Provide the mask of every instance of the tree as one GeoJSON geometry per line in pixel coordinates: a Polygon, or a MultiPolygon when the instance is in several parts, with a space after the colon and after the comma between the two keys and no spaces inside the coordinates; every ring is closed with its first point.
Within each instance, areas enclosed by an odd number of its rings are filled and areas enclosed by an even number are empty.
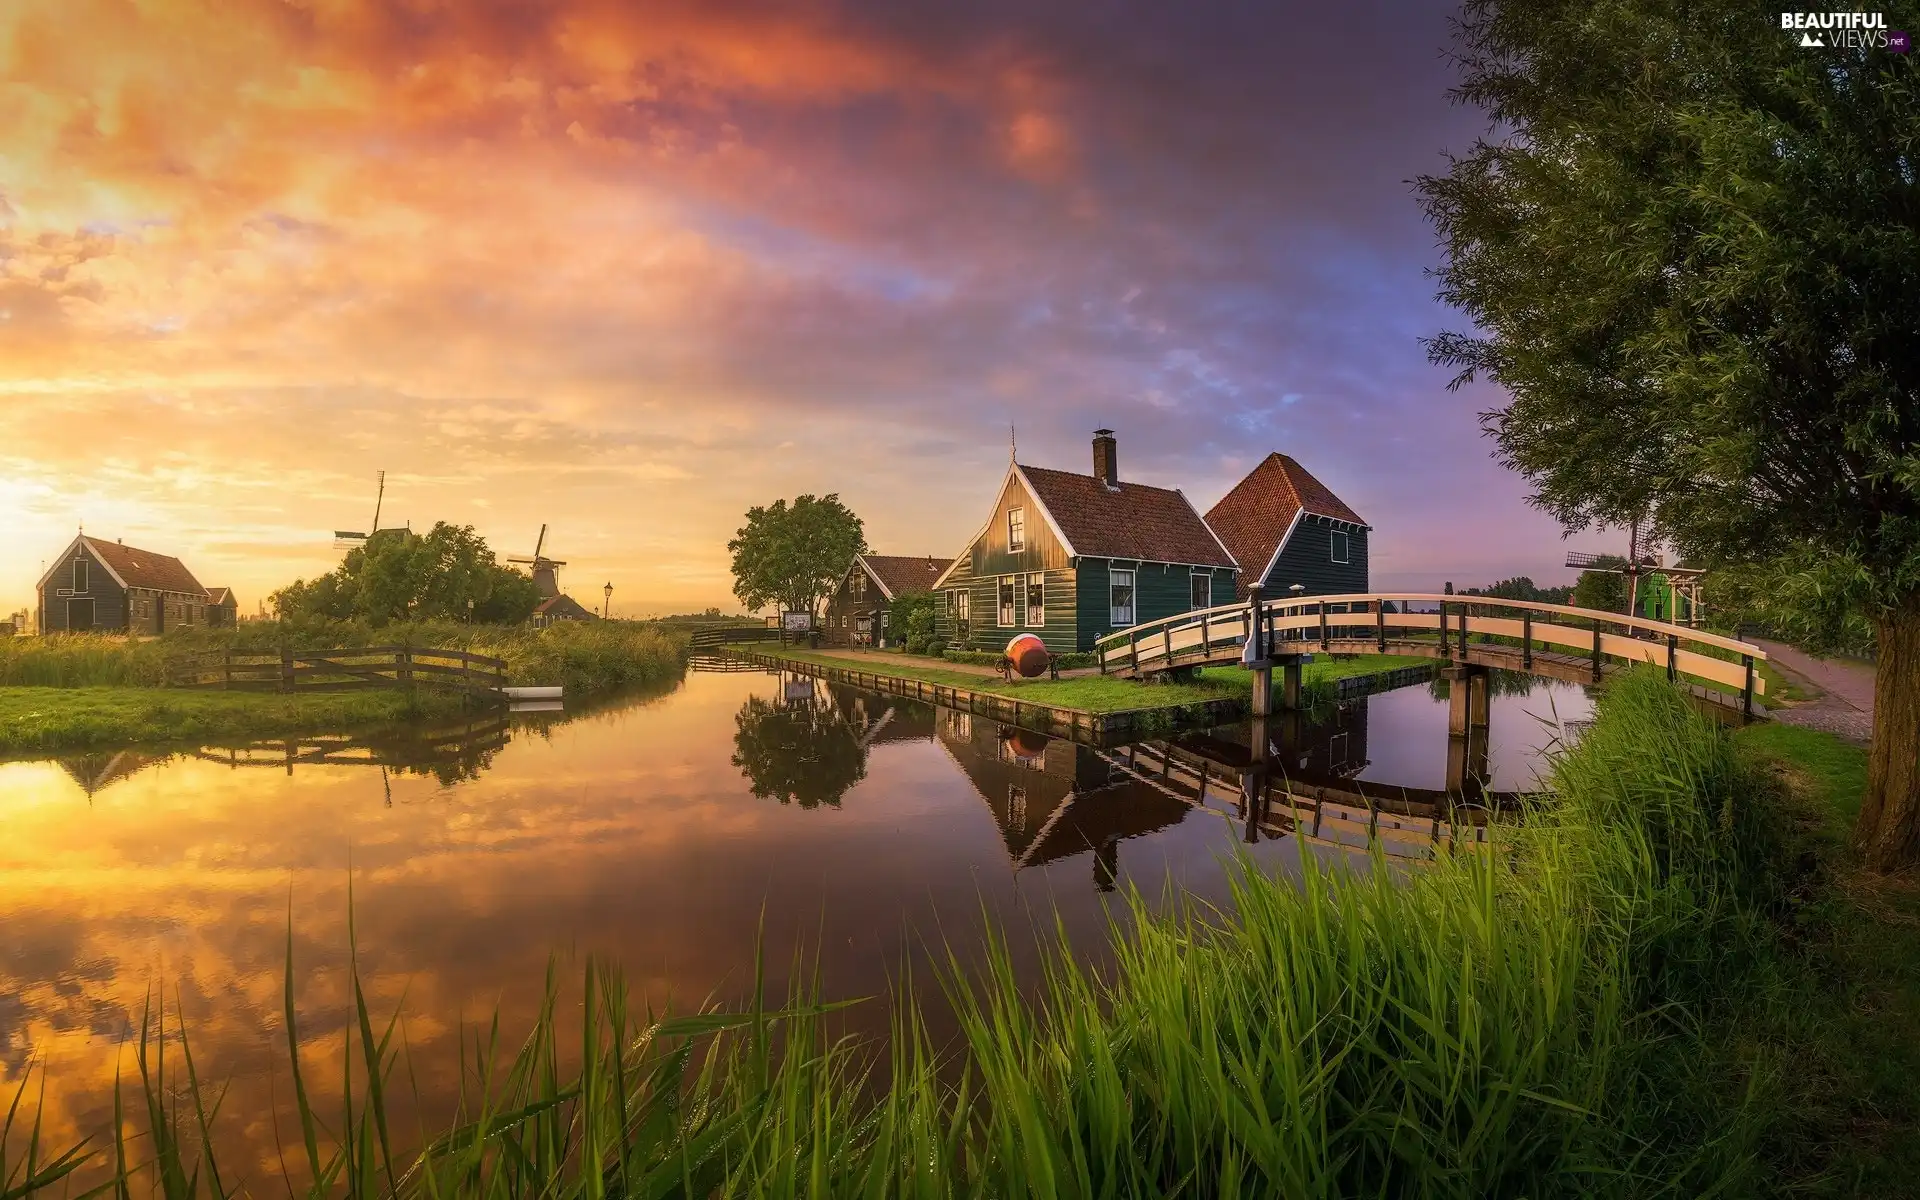
{"type": "MultiPolygon", "coordinates": [[[[1867,792],[1854,839],[1870,867],[1887,870],[1920,857],[1920,356],[1912,352],[1920,317],[1920,61],[1876,48],[1800,48],[1798,38],[1736,0],[1467,0],[1456,23],[1463,80],[1454,97],[1485,109],[1496,131],[1415,187],[1445,246],[1440,295],[1474,320],[1475,332],[1442,334],[1428,345],[1434,360],[1457,369],[1454,386],[1484,376],[1510,393],[1507,405],[1481,415],[1502,459],[1529,479],[1532,501],[1571,529],[1643,517],[1693,565],[1757,574],[1775,625],[1821,647],[1839,636],[1851,611],[1874,625],[1880,654],[1867,792]]],[[[1883,8],[1890,29],[1920,25],[1912,0],[1883,8]]]]}
{"type": "Polygon", "coordinates": [[[866,776],[866,751],[843,714],[830,704],[809,703],[780,706],[758,696],[748,698],[736,714],[735,752],[731,762],[743,771],[755,796],[811,809],[823,804],[836,808],[847,791],[866,776]]]}
{"type": "Polygon", "coordinates": [[[888,606],[887,625],[890,639],[901,645],[910,653],[926,653],[935,636],[939,599],[930,593],[908,592],[895,597],[888,606]]]}
{"type": "Polygon", "coordinates": [[[541,597],[531,578],[499,563],[486,543],[471,527],[442,523],[423,536],[402,529],[377,532],[363,545],[348,552],[338,569],[312,581],[299,580],[269,597],[282,619],[317,618],[331,620],[365,619],[376,625],[408,619],[434,619],[514,624],[527,619],[541,597]]]}
{"type": "Polygon", "coordinates": [[[822,497],[801,494],[790,507],[784,499],[747,511],[746,523],[729,543],[735,594],[750,610],[777,603],[786,611],[804,611],[816,614],[820,603],[840,580],[854,556],[866,550],[862,521],[833,494],[822,497]]]}

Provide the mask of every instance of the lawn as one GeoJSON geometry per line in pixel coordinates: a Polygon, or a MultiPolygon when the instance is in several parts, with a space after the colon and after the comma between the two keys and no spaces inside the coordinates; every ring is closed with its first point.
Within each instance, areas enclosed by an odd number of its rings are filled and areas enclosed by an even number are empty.
{"type": "Polygon", "coordinates": [[[330,691],[299,695],[109,686],[62,688],[34,687],[0,687],[0,753],[13,754],[127,744],[180,742],[219,737],[265,737],[300,732],[341,731],[356,727],[456,714],[463,710],[460,695],[427,690],[330,691]]]}
{"type": "Polygon", "coordinates": [[[1866,783],[1867,751],[1823,732],[1765,721],[1736,733],[1737,745],[1775,770],[1791,796],[1792,841],[1815,868],[1788,902],[1788,920],[1797,952],[1773,987],[1755,993],[1743,1036],[1770,1047],[1776,1058],[1795,1135],[1781,1144],[1784,1172],[1809,1194],[1832,1196],[1920,1196],[1920,876],[1877,877],[1858,870],[1847,842],[1866,783]]]}
{"type": "MultiPolygon", "coordinates": [[[[877,663],[871,660],[842,657],[829,652],[755,645],[742,648],[781,656],[789,660],[895,676],[1095,713],[1181,706],[1205,701],[1251,696],[1253,672],[1240,667],[1208,667],[1196,683],[1150,683],[1108,676],[1092,675],[1055,681],[1047,679],[1004,681],[996,677],[959,671],[935,665],[933,660],[900,656],[899,662],[877,663]]],[[[1303,682],[1309,684],[1390,671],[1428,661],[1409,657],[1370,655],[1342,661],[1321,657],[1306,666],[1303,682]]]]}

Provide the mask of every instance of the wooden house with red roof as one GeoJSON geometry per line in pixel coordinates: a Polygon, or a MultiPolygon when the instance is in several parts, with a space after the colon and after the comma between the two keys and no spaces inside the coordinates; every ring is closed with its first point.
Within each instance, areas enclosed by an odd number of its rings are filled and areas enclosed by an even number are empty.
{"type": "Polygon", "coordinates": [[[856,556],[825,605],[823,636],[828,645],[840,646],[885,645],[888,639],[887,612],[893,600],[901,596],[932,591],[932,585],[951,564],[950,559],[927,556],[901,556],[864,553],[856,556]]]}
{"type": "Polygon", "coordinates": [[[1252,585],[1259,584],[1267,597],[1286,597],[1295,583],[1303,586],[1303,595],[1328,595],[1369,591],[1367,523],[1290,456],[1272,452],[1206,514],[1206,521],[1243,567],[1235,594],[1243,599],[1252,585]]]}
{"type": "Polygon", "coordinates": [[[147,634],[206,624],[209,593],[177,558],[82,535],[69,544],[39,581],[39,628],[42,633],[90,631],[147,634]]]}
{"type": "Polygon", "coordinates": [[[1034,633],[1056,654],[1090,650],[1096,639],[1114,630],[1226,601],[1233,595],[1240,562],[1179,490],[1122,480],[1117,469],[1117,443],[1111,430],[1101,429],[1093,437],[1093,472],[1086,475],[1010,462],[985,524],[933,586],[941,595],[938,634],[952,646],[995,651],[1020,632],[1034,633]]]}

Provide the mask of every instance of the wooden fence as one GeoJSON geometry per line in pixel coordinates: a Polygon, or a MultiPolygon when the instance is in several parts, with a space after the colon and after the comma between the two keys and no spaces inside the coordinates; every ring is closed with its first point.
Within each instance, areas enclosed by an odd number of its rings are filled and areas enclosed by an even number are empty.
{"type": "Polygon", "coordinates": [[[452,649],[389,646],[324,650],[226,651],[204,655],[187,663],[174,678],[176,686],[236,690],[264,690],[285,692],[444,685],[476,692],[497,692],[506,685],[507,665],[503,660],[452,649]]]}
{"type": "Polygon", "coordinates": [[[730,625],[695,628],[690,635],[690,647],[694,649],[716,649],[727,644],[778,641],[782,641],[782,629],[764,626],[730,625]]]}

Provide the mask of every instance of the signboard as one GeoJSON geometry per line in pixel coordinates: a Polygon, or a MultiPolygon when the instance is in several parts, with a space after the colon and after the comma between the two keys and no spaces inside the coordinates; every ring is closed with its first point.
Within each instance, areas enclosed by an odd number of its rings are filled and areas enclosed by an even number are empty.
{"type": "Polygon", "coordinates": [[[815,697],[815,683],[810,677],[796,680],[787,680],[783,686],[783,699],[789,703],[802,702],[811,702],[815,697]]]}
{"type": "Polygon", "coordinates": [[[802,611],[787,611],[782,614],[782,628],[789,633],[806,633],[811,631],[813,627],[813,617],[810,612],[802,611]]]}

